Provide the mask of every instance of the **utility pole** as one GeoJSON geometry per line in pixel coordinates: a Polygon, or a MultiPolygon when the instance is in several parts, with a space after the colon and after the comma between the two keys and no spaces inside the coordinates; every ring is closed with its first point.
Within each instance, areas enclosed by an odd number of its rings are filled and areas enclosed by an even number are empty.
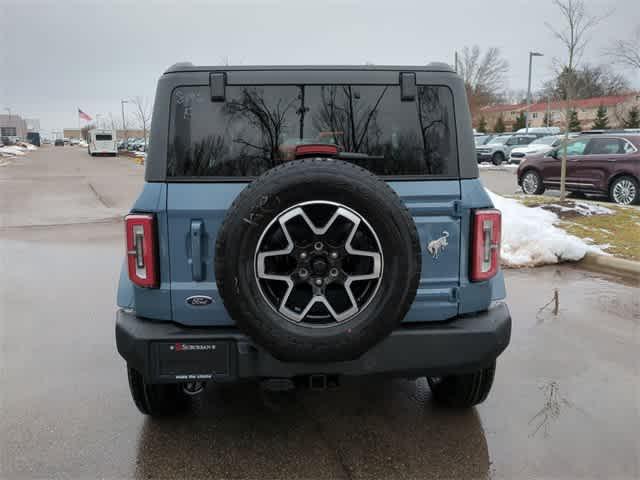
{"type": "Polygon", "coordinates": [[[525,133],[528,133],[529,125],[529,112],[531,100],[531,90],[532,68],[532,58],[535,56],[543,56],[543,54],[538,52],[533,52],[529,51],[529,65],[528,78],[527,101],[526,114],[525,133]]]}
{"type": "Polygon", "coordinates": [[[128,149],[128,137],[126,127],[124,111],[124,104],[129,102],[126,100],[121,100],[122,119],[123,125],[124,141],[125,149],[128,149]]]}

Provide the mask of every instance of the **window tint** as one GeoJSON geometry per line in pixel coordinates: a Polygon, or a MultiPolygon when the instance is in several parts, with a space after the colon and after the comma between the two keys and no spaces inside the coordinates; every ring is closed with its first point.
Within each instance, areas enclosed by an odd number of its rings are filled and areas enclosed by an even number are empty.
{"type": "Polygon", "coordinates": [[[226,86],[226,102],[210,102],[208,87],[180,87],[172,95],[168,161],[168,175],[174,177],[215,176],[256,176],[281,163],[296,159],[296,146],[308,144],[328,144],[337,146],[339,158],[355,163],[379,175],[429,175],[458,176],[458,164],[451,92],[445,87],[419,86],[415,102],[401,102],[399,86],[311,85],[264,86],[226,86]]]}
{"type": "Polygon", "coordinates": [[[519,137],[518,141],[520,145],[526,145],[532,142],[535,138],[536,137],[519,137]]]}
{"type": "Polygon", "coordinates": [[[589,149],[589,154],[614,154],[623,153],[623,149],[622,140],[615,138],[599,138],[590,140],[589,149]]]}
{"type": "Polygon", "coordinates": [[[96,134],[95,139],[96,137],[96,141],[108,141],[112,140],[112,135],[106,134],[96,134]]]}
{"type": "Polygon", "coordinates": [[[586,147],[589,140],[587,139],[580,139],[574,141],[567,144],[567,155],[583,155],[586,147]]]}

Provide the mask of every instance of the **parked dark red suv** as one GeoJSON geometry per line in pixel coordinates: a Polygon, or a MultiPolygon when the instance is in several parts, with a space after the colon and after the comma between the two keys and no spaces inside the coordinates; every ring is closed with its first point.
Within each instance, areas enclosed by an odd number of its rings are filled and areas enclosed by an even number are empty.
{"type": "MultiPolygon", "coordinates": [[[[580,136],[569,141],[567,148],[566,189],[571,192],[600,193],[608,195],[611,200],[619,204],[636,204],[640,202],[640,134],[605,134],[590,136],[580,136]]],[[[557,189],[560,183],[561,159],[562,151],[560,147],[545,154],[527,156],[517,169],[518,182],[525,194],[542,194],[546,188],[557,189]]]]}

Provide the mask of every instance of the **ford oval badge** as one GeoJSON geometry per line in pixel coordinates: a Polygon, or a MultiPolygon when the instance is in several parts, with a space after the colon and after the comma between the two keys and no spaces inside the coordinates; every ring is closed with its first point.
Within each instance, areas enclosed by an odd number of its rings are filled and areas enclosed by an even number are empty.
{"type": "Polygon", "coordinates": [[[211,298],[212,297],[201,295],[194,295],[196,296],[191,296],[186,299],[186,303],[192,306],[204,306],[209,305],[215,301],[211,298]]]}

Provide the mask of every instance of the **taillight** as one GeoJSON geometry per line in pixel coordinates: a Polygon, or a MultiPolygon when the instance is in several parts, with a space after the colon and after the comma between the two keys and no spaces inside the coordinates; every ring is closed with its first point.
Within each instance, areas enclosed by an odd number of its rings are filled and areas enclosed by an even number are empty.
{"type": "Polygon", "coordinates": [[[155,224],[155,217],[150,214],[129,214],[125,218],[127,258],[129,277],[132,282],[138,286],[150,288],[157,288],[159,283],[158,278],[156,237],[155,224]]]}
{"type": "Polygon", "coordinates": [[[470,281],[481,281],[486,280],[494,276],[497,272],[499,267],[500,259],[501,227],[501,214],[499,210],[491,209],[474,211],[471,265],[470,281]]]}

